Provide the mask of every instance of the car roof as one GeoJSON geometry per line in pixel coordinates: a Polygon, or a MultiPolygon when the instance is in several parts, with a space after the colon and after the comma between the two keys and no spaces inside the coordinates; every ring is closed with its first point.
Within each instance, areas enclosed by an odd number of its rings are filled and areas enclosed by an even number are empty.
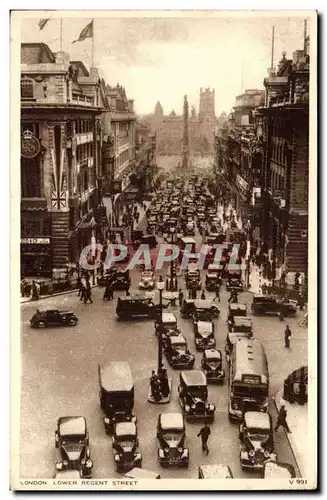
{"type": "Polygon", "coordinates": [[[228,466],[224,464],[220,464],[214,465],[215,464],[211,464],[209,465],[203,465],[198,468],[201,469],[201,470],[203,474],[204,478],[209,478],[207,479],[213,478],[217,479],[220,478],[222,479],[226,477],[231,475],[230,471],[228,466]]]}
{"type": "Polygon", "coordinates": [[[177,320],[176,316],[172,313],[162,313],[162,322],[165,323],[176,323],[177,321],[177,320]]]}
{"type": "Polygon", "coordinates": [[[193,243],[195,244],[196,243],[194,239],[190,237],[185,237],[181,238],[181,240],[182,242],[187,244],[188,243],[193,244],[193,243]]]}
{"type": "Polygon", "coordinates": [[[115,427],[115,432],[117,436],[132,435],[136,435],[136,426],[134,422],[118,422],[115,427]]]}
{"type": "Polygon", "coordinates": [[[118,300],[121,301],[127,302],[136,301],[150,301],[151,299],[147,297],[143,296],[145,295],[140,293],[134,292],[132,292],[132,294],[128,296],[126,296],[118,297],[118,300]]]}
{"type": "Polygon", "coordinates": [[[206,377],[204,373],[200,370],[194,370],[190,371],[182,371],[181,373],[181,377],[184,381],[186,385],[193,386],[206,386],[207,384],[206,377]]]}
{"type": "Polygon", "coordinates": [[[277,300],[275,299],[277,298],[272,295],[263,295],[257,294],[253,296],[253,300],[258,299],[263,300],[261,301],[275,300],[277,300]]]}
{"type": "Polygon", "coordinates": [[[252,411],[251,411],[244,413],[244,420],[247,427],[248,428],[257,428],[267,430],[269,430],[271,427],[269,415],[268,413],[252,411]]]}
{"type": "Polygon", "coordinates": [[[173,336],[169,337],[170,339],[171,344],[175,344],[186,343],[186,340],[184,336],[183,335],[179,335],[177,336],[173,336]]]}
{"type": "Polygon", "coordinates": [[[264,466],[264,478],[288,478],[295,477],[295,472],[294,467],[290,464],[282,462],[278,462],[272,461],[270,462],[266,462],[264,466]]]}
{"type": "Polygon", "coordinates": [[[132,390],[134,384],[132,375],[129,363],[124,361],[119,361],[113,362],[103,366],[99,366],[100,378],[100,382],[103,389],[108,392],[113,392],[128,391],[132,390]]]}
{"type": "Polygon", "coordinates": [[[142,276],[146,276],[151,275],[151,277],[154,273],[154,272],[150,270],[146,270],[142,272],[142,276]]]}
{"type": "Polygon", "coordinates": [[[200,309],[208,309],[212,307],[213,306],[213,302],[210,300],[203,300],[199,299],[201,300],[195,300],[194,305],[195,303],[195,308],[200,309]]]}
{"type": "Polygon", "coordinates": [[[158,479],[160,478],[160,474],[156,472],[151,471],[141,468],[136,467],[123,476],[128,478],[143,479],[158,479]]]}
{"type": "Polygon", "coordinates": [[[229,307],[231,311],[240,310],[246,310],[246,308],[247,308],[245,304],[237,303],[233,304],[233,303],[229,305],[229,307]]]}
{"type": "Polygon", "coordinates": [[[213,331],[213,326],[212,322],[204,321],[198,321],[197,324],[197,328],[199,333],[206,332],[211,331],[209,332],[213,331]]]}
{"type": "Polygon", "coordinates": [[[234,319],[234,325],[237,326],[243,326],[241,325],[248,326],[252,326],[252,322],[251,318],[244,316],[234,316],[233,321],[234,319]]]}
{"type": "Polygon", "coordinates": [[[164,413],[160,415],[160,424],[162,429],[183,429],[184,425],[184,421],[183,416],[181,413],[164,413]]]}
{"type": "Polygon", "coordinates": [[[214,349],[206,349],[205,351],[204,349],[204,354],[207,359],[217,359],[217,358],[221,359],[222,357],[221,351],[214,349]]]}
{"type": "Polygon", "coordinates": [[[71,417],[60,417],[58,421],[59,432],[61,436],[70,435],[84,435],[86,432],[86,421],[84,417],[80,416],[73,416],[71,417]]]}

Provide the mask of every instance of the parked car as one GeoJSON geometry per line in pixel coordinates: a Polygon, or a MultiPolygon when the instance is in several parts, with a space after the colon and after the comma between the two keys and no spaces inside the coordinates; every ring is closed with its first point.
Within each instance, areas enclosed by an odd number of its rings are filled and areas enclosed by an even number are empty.
{"type": "Polygon", "coordinates": [[[161,330],[163,343],[165,345],[167,338],[173,336],[179,336],[181,333],[180,329],[178,328],[176,316],[172,313],[162,313],[161,317],[161,321],[157,320],[155,322],[155,334],[158,336],[161,330]]]}
{"type": "Polygon", "coordinates": [[[230,303],[228,309],[227,321],[228,323],[233,320],[233,317],[236,316],[240,317],[240,316],[244,317],[247,316],[247,308],[245,304],[237,303],[230,303]]]}
{"type": "Polygon", "coordinates": [[[137,318],[155,319],[158,314],[158,308],[153,302],[151,298],[148,298],[134,294],[129,295],[131,296],[122,297],[118,297],[117,301],[116,312],[117,315],[120,320],[127,320],[137,318]]]}
{"type": "Polygon", "coordinates": [[[160,479],[160,475],[159,473],[140,468],[136,467],[132,469],[132,470],[125,474],[126,479],[127,478],[138,479],[160,479]]]}
{"type": "Polygon", "coordinates": [[[201,368],[205,375],[209,384],[210,382],[223,384],[225,377],[225,372],[222,368],[222,354],[220,350],[212,349],[205,349],[203,352],[203,356],[201,362],[201,368]]]}
{"type": "Polygon", "coordinates": [[[187,347],[187,343],[183,335],[176,336],[171,336],[167,338],[164,351],[167,359],[169,363],[173,368],[182,369],[189,369],[193,368],[195,360],[195,355],[191,354],[187,347]]]}
{"type": "Polygon", "coordinates": [[[132,422],[136,423],[137,421],[134,411],[134,383],[129,363],[124,361],[111,362],[102,366],[98,365],[99,387],[100,404],[104,415],[104,423],[106,434],[112,432],[114,425],[118,422],[132,422]]]}
{"type": "Polygon", "coordinates": [[[152,271],[143,271],[141,275],[141,279],[139,283],[139,289],[144,290],[153,290],[155,281],[154,276],[154,272],[152,271]]]}
{"type": "Polygon", "coordinates": [[[161,466],[165,467],[171,465],[179,466],[187,468],[189,463],[189,450],[185,446],[185,440],[186,436],[184,419],[182,413],[167,413],[159,415],[157,427],[157,438],[159,443],[158,454],[158,459],[161,466]]]}
{"type": "Polygon", "coordinates": [[[142,463],[142,456],[138,449],[139,443],[136,426],[134,422],[119,422],[114,426],[114,430],[112,438],[112,443],[114,456],[117,472],[125,472],[134,468],[135,467],[141,467],[142,463]]]}
{"type": "Polygon", "coordinates": [[[241,424],[240,423],[239,435],[241,445],[240,456],[241,465],[242,469],[263,469],[265,462],[272,459],[277,461],[277,456],[274,450],[272,420],[269,414],[256,411],[244,412],[243,420],[241,424]]]}
{"type": "Polygon", "coordinates": [[[86,420],[83,416],[67,416],[65,417],[60,417],[57,422],[57,428],[55,432],[55,445],[59,450],[61,460],[56,463],[56,471],[71,470],[78,470],[82,478],[91,478],[92,474],[93,462],[90,457],[89,437],[86,420]]]}
{"type": "Polygon", "coordinates": [[[38,328],[52,327],[63,326],[75,326],[79,320],[73,311],[60,311],[56,309],[46,310],[40,311],[38,308],[36,312],[30,320],[31,327],[38,328]]]}
{"type": "Polygon", "coordinates": [[[195,420],[196,421],[200,420],[213,421],[214,419],[215,406],[212,402],[208,401],[207,379],[203,371],[197,370],[190,371],[181,371],[178,389],[179,397],[179,401],[184,414],[187,421],[195,420]]]}
{"type": "Polygon", "coordinates": [[[278,316],[282,319],[289,316],[294,316],[297,310],[295,305],[287,301],[280,300],[273,296],[269,295],[254,295],[253,298],[251,309],[253,315],[274,315],[278,316]]]}
{"type": "Polygon", "coordinates": [[[194,312],[193,317],[194,321],[213,321],[214,319],[219,317],[220,311],[216,305],[214,304],[212,300],[195,300],[194,303],[194,312]]]}
{"type": "Polygon", "coordinates": [[[197,350],[203,350],[209,348],[214,348],[216,345],[216,341],[214,335],[214,323],[211,321],[194,321],[195,346],[197,350]]]}
{"type": "Polygon", "coordinates": [[[199,466],[198,471],[198,478],[201,479],[232,479],[233,477],[231,470],[229,466],[224,464],[219,464],[215,465],[211,464],[209,465],[205,465],[199,466]]]}

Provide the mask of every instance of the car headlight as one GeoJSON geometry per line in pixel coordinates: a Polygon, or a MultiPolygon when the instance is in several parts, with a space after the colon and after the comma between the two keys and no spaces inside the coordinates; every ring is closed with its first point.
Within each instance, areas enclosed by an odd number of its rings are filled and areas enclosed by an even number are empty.
{"type": "Polygon", "coordinates": [[[181,453],[183,452],[183,448],[182,447],[178,447],[178,452],[181,453]]]}
{"type": "Polygon", "coordinates": [[[162,458],[164,457],[164,451],[161,449],[159,449],[159,457],[162,458]]]}
{"type": "Polygon", "coordinates": [[[111,423],[110,422],[109,418],[105,417],[104,419],[104,423],[107,424],[111,423]]]}
{"type": "Polygon", "coordinates": [[[165,447],[164,450],[165,453],[168,453],[169,451],[169,447],[165,447]]]}
{"type": "Polygon", "coordinates": [[[192,409],[195,409],[196,407],[195,403],[194,405],[193,403],[191,406],[192,409]]]}
{"type": "Polygon", "coordinates": [[[135,459],[139,460],[140,458],[141,460],[141,454],[139,451],[137,454],[136,452],[135,459]]]}
{"type": "Polygon", "coordinates": [[[254,450],[250,450],[249,452],[249,456],[252,457],[254,457],[255,453],[254,450]]]}
{"type": "Polygon", "coordinates": [[[267,449],[266,451],[265,449],[264,454],[264,456],[267,458],[269,458],[270,454],[267,449]]]}
{"type": "Polygon", "coordinates": [[[57,470],[61,470],[63,466],[62,462],[56,462],[56,466],[55,464],[57,470]]]}
{"type": "Polygon", "coordinates": [[[89,458],[86,462],[86,467],[88,468],[92,468],[93,464],[92,460],[90,459],[89,458]]]}
{"type": "Polygon", "coordinates": [[[87,460],[83,459],[81,461],[81,465],[85,465],[86,461],[87,460]]]}
{"type": "Polygon", "coordinates": [[[68,461],[64,460],[66,461],[63,461],[63,465],[66,466],[68,465],[68,461]]]}
{"type": "Polygon", "coordinates": [[[119,461],[120,456],[118,455],[120,454],[115,454],[114,456],[114,460],[117,461],[119,461]]]}
{"type": "Polygon", "coordinates": [[[185,410],[187,413],[190,409],[190,407],[187,403],[185,406],[185,410]]]}

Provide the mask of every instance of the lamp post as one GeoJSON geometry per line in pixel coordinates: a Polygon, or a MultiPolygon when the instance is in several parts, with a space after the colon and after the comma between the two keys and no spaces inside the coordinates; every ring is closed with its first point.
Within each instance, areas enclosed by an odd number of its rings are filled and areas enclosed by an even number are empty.
{"type": "Polygon", "coordinates": [[[159,292],[159,326],[158,333],[159,331],[158,340],[158,374],[163,367],[162,356],[162,351],[163,347],[162,342],[162,313],[163,309],[162,300],[162,295],[164,288],[165,284],[162,278],[162,276],[160,276],[158,281],[157,284],[157,288],[159,292]]]}
{"type": "MultiPolygon", "coordinates": [[[[175,274],[175,265],[174,260],[171,260],[170,267],[170,285],[169,287],[170,291],[176,291],[175,288],[174,282],[175,274]]],[[[176,230],[177,229],[173,226],[170,227],[171,239],[171,243],[173,246],[174,242],[174,235],[176,230]]]]}

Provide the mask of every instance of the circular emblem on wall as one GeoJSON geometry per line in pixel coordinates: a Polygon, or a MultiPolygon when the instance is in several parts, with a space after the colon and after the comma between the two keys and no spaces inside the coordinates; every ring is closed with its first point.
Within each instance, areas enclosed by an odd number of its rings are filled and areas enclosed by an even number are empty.
{"type": "Polygon", "coordinates": [[[22,157],[30,159],[35,157],[40,153],[41,149],[41,145],[39,140],[35,137],[31,131],[27,130],[23,134],[21,138],[21,155],[22,157]]]}

